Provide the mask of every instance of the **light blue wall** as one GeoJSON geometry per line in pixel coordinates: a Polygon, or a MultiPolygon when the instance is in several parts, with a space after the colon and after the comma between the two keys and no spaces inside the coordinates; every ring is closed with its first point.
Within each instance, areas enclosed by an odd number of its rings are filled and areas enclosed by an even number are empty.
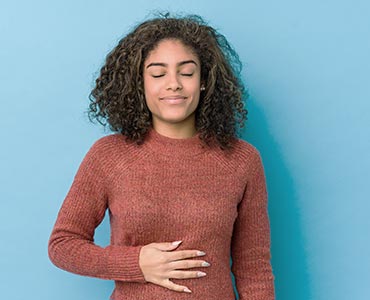
{"type": "MultiPolygon", "coordinates": [[[[277,300],[355,300],[370,299],[370,242],[369,231],[370,135],[369,131],[370,93],[370,4],[366,1],[288,1],[133,1],[132,5],[125,1],[34,1],[3,1],[0,5],[0,95],[1,223],[0,287],[1,299],[25,300],[108,299],[113,286],[111,282],[79,276],[59,270],[50,263],[47,256],[47,241],[58,211],[80,162],[88,149],[97,138],[106,134],[99,126],[90,124],[84,114],[88,103],[87,97],[95,77],[107,53],[133,24],[143,20],[153,8],[192,12],[202,15],[224,34],[237,50],[244,65],[243,75],[250,92],[248,125],[244,137],[261,150],[268,183],[272,244],[272,261],[276,282],[277,300]]],[[[98,230],[97,243],[108,243],[108,225],[106,221],[98,230]]]]}

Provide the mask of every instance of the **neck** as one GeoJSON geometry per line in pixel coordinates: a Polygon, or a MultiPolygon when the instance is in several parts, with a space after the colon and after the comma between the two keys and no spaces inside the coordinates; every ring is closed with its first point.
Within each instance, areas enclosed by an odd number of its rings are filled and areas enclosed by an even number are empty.
{"type": "Polygon", "coordinates": [[[198,131],[195,135],[185,138],[174,138],[167,136],[158,133],[152,126],[146,138],[146,142],[143,144],[148,146],[159,155],[163,155],[171,157],[176,158],[182,159],[186,157],[191,157],[203,153],[207,148],[203,144],[199,137],[198,131]]]}
{"type": "Polygon", "coordinates": [[[195,127],[194,122],[186,126],[187,125],[181,124],[158,124],[157,122],[153,122],[153,126],[152,126],[154,130],[163,136],[170,137],[168,138],[180,139],[189,138],[194,136],[198,133],[195,127]]]}

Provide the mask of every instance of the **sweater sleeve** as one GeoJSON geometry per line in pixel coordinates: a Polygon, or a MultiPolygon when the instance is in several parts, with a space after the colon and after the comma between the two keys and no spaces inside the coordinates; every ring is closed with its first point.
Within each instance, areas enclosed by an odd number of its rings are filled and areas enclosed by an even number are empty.
{"type": "Polygon", "coordinates": [[[253,159],[253,170],[250,174],[243,197],[238,206],[238,215],[234,225],[234,228],[231,247],[232,263],[232,271],[234,275],[236,287],[241,300],[275,300],[274,281],[274,277],[270,261],[271,257],[270,248],[270,227],[267,206],[267,193],[265,175],[261,157],[257,149],[257,154],[253,159]]]}
{"type": "Polygon", "coordinates": [[[82,161],[61,207],[49,240],[48,247],[49,258],[57,267],[76,274],[104,279],[115,280],[127,282],[135,282],[146,283],[144,276],[139,265],[139,255],[142,246],[118,246],[110,245],[104,248],[94,244],[94,235],[95,229],[102,221],[108,206],[107,179],[102,167],[105,161],[110,159],[103,149],[103,138],[97,141],[90,149],[82,161]]]}

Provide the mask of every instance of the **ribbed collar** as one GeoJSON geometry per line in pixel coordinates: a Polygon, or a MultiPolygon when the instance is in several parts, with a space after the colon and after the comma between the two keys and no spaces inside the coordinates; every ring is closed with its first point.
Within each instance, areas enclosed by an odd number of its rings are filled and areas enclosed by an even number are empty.
{"type": "Polygon", "coordinates": [[[178,139],[176,138],[172,138],[159,134],[155,129],[151,127],[146,137],[145,143],[154,151],[161,155],[164,155],[176,157],[193,156],[202,153],[206,150],[206,146],[203,145],[199,137],[199,132],[193,136],[188,138],[182,138],[178,139]]]}

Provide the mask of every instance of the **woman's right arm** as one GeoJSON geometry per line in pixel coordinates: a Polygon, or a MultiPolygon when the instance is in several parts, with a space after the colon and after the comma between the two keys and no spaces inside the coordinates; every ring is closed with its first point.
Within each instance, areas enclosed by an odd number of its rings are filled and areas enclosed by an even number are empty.
{"type": "Polygon", "coordinates": [[[64,270],[77,274],[105,279],[116,280],[130,282],[138,282],[145,283],[146,281],[139,265],[139,257],[142,246],[109,246],[104,248],[99,246],[94,243],[94,236],[95,228],[100,224],[104,217],[107,206],[107,198],[106,173],[104,172],[102,162],[106,159],[110,159],[103,156],[107,154],[103,150],[104,143],[102,139],[96,142],[87,153],[79,167],[69,191],[62,205],[48,243],[48,251],[50,259],[56,266],[64,270]]]}

